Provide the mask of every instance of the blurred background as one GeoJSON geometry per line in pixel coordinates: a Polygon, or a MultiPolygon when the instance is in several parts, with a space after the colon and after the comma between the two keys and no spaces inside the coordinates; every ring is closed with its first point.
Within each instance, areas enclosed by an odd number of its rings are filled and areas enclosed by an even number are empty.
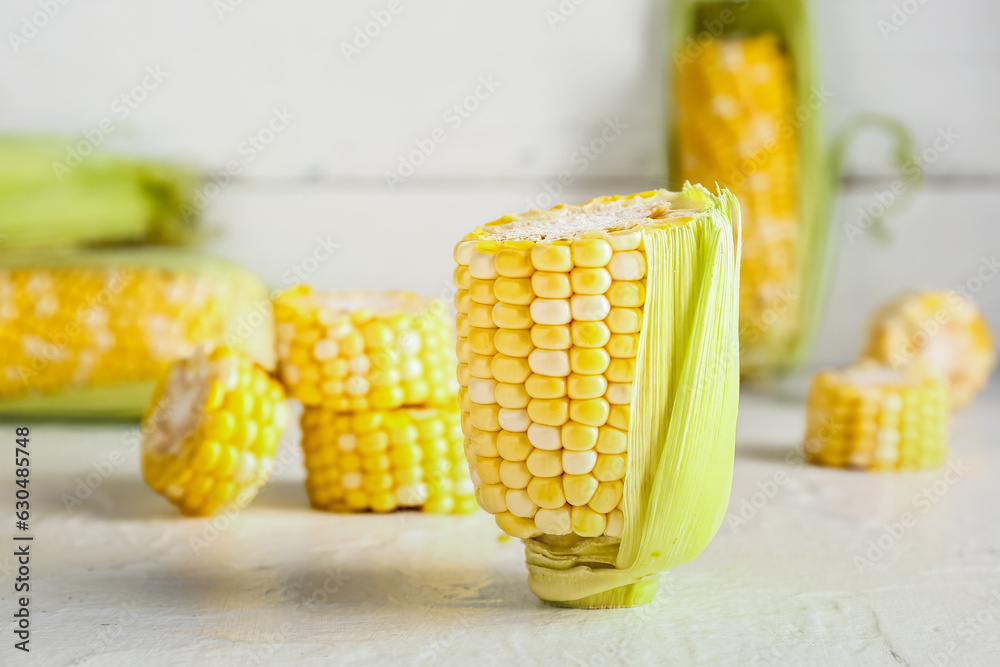
{"type": "MultiPolygon", "coordinates": [[[[195,204],[216,230],[209,249],[247,265],[275,288],[301,281],[336,288],[409,287],[429,295],[451,295],[452,247],[467,230],[509,212],[600,195],[643,190],[665,185],[667,11],[663,1],[558,0],[491,2],[364,0],[349,3],[175,0],[171,2],[12,0],[5,3],[0,80],[5,95],[0,127],[4,133],[57,133],[106,149],[191,163],[212,173],[195,204]]],[[[829,136],[859,111],[878,111],[897,118],[910,129],[927,177],[890,225],[890,240],[848,231],[901,184],[885,136],[864,134],[850,151],[833,222],[830,252],[840,251],[828,314],[811,366],[856,359],[871,309],[904,288],[959,288],[979,302],[995,330],[1000,329],[1000,132],[995,121],[1000,92],[1000,6],[987,0],[815,0],[814,9],[829,136]]]]}

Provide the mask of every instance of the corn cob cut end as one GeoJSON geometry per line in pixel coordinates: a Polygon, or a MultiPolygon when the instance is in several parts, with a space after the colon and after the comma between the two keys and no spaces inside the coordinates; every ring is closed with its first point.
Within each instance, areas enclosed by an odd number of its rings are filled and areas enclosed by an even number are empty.
{"type": "Polygon", "coordinates": [[[158,386],[143,422],[142,469],[144,479],[154,491],[164,496],[187,516],[208,516],[223,508],[241,509],[251,502],[270,475],[274,457],[289,418],[284,390],[263,368],[229,348],[200,347],[192,356],[176,361],[158,386]]]}
{"type": "Polygon", "coordinates": [[[932,469],[940,466],[947,457],[950,410],[947,384],[941,376],[926,368],[910,367],[900,372],[869,359],[845,368],[820,372],[813,380],[808,401],[806,434],[804,446],[806,459],[813,464],[876,471],[932,469]]]}
{"type": "Polygon", "coordinates": [[[301,420],[303,453],[307,472],[306,486],[312,508],[334,512],[386,512],[409,509],[438,514],[468,513],[476,509],[474,493],[462,448],[463,443],[458,406],[453,403],[450,407],[403,409],[379,412],[335,413],[322,409],[305,409],[301,420]]]}
{"type": "Polygon", "coordinates": [[[371,292],[316,292],[305,286],[298,286],[281,293],[274,301],[277,324],[277,345],[280,375],[291,396],[298,399],[309,408],[320,407],[333,412],[393,410],[405,406],[444,406],[454,403],[458,391],[454,375],[454,339],[445,303],[439,299],[429,299],[407,291],[371,292]]]}
{"type": "Polygon", "coordinates": [[[996,348],[987,320],[974,302],[955,292],[926,292],[905,294],[883,305],[872,319],[865,356],[897,369],[923,363],[944,375],[948,379],[953,408],[965,407],[985,387],[996,364],[996,348]]]}

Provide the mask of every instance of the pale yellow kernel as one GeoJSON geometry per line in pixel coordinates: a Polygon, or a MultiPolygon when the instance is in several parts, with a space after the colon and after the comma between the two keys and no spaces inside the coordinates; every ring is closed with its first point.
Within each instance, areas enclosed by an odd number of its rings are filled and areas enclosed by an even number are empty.
{"type": "Polygon", "coordinates": [[[501,428],[498,420],[500,408],[497,404],[489,405],[480,405],[474,404],[471,413],[471,418],[473,427],[486,431],[499,431],[501,428]]]}
{"type": "Polygon", "coordinates": [[[533,345],[543,349],[556,350],[568,350],[571,346],[571,340],[570,327],[566,325],[559,325],[553,326],[537,324],[530,329],[530,335],[533,345]]]}
{"type": "Polygon", "coordinates": [[[459,337],[456,341],[456,356],[459,361],[468,362],[469,356],[472,351],[467,338],[459,337]]]}
{"type": "Polygon", "coordinates": [[[453,253],[453,257],[456,263],[460,265],[467,266],[469,265],[477,244],[475,241],[462,241],[455,246],[453,253]]]}
{"type": "Polygon", "coordinates": [[[638,249],[642,240],[641,230],[637,229],[630,229],[628,230],[622,230],[611,232],[607,235],[607,239],[614,251],[618,252],[638,249]]]}
{"type": "Polygon", "coordinates": [[[562,484],[562,479],[558,477],[536,477],[528,484],[526,492],[532,503],[544,509],[556,509],[562,507],[566,502],[562,484]]]}
{"type": "Polygon", "coordinates": [[[527,431],[527,438],[531,445],[537,448],[547,450],[558,450],[562,447],[560,427],[546,426],[539,424],[531,424],[527,431]]]}
{"type": "Polygon", "coordinates": [[[602,295],[574,295],[571,299],[571,312],[573,320],[581,322],[604,320],[609,315],[611,307],[606,297],[602,295]]]}
{"type": "Polygon", "coordinates": [[[554,378],[560,378],[568,376],[570,372],[569,354],[565,351],[557,350],[553,350],[535,349],[528,357],[529,366],[533,373],[554,378]]]}
{"type": "Polygon", "coordinates": [[[576,374],[585,375],[599,375],[604,373],[610,362],[610,358],[607,352],[602,348],[580,348],[574,347],[570,352],[570,363],[572,372],[576,374]]]}
{"type": "Polygon", "coordinates": [[[469,267],[470,273],[473,278],[487,280],[493,280],[497,278],[498,274],[496,270],[495,259],[496,253],[484,252],[475,250],[470,258],[469,267]]]}
{"type": "Polygon", "coordinates": [[[599,486],[598,480],[592,474],[574,475],[566,474],[562,478],[564,491],[567,502],[576,506],[582,506],[588,504],[599,486]]]}
{"type": "Polygon", "coordinates": [[[471,283],[472,278],[467,266],[459,265],[455,267],[453,274],[453,281],[456,288],[460,290],[467,290],[471,283]]]}
{"type": "Polygon", "coordinates": [[[527,411],[523,409],[517,410],[501,408],[498,415],[498,423],[503,430],[514,432],[526,432],[531,423],[527,411]]]}
{"type": "Polygon", "coordinates": [[[613,405],[625,405],[631,403],[632,383],[614,383],[609,385],[605,396],[608,402],[613,405]]]}
{"type": "Polygon", "coordinates": [[[534,517],[538,507],[533,501],[526,490],[520,489],[508,489],[505,496],[505,501],[508,511],[516,516],[526,518],[534,517]]]}
{"type": "Polygon", "coordinates": [[[642,318],[642,310],[635,308],[612,308],[609,313],[607,319],[607,323],[611,332],[615,334],[632,334],[637,333],[641,330],[642,318]]]}
{"type": "Polygon", "coordinates": [[[556,535],[566,535],[571,533],[571,514],[569,506],[565,506],[555,509],[539,509],[534,518],[535,523],[537,527],[543,534],[556,535]]]}
{"type": "Polygon", "coordinates": [[[496,280],[494,288],[495,297],[501,302],[513,305],[529,305],[535,296],[532,290],[532,285],[530,280],[526,278],[505,278],[501,277],[496,280]]]}
{"type": "Polygon", "coordinates": [[[494,309],[504,305],[499,303],[492,306],[475,303],[470,300],[470,304],[467,312],[469,322],[472,327],[487,328],[495,328],[497,325],[494,320],[494,309]]]}
{"type": "Polygon", "coordinates": [[[495,335],[497,330],[492,328],[481,328],[475,327],[470,329],[468,340],[469,349],[475,353],[483,355],[494,355],[497,351],[494,342],[495,335]]]}
{"type": "Polygon", "coordinates": [[[530,251],[517,249],[506,248],[501,250],[496,254],[495,263],[497,273],[501,276],[511,278],[523,278],[528,277],[533,273],[534,268],[531,262],[530,251]]]}
{"type": "Polygon", "coordinates": [[[469,373],[472,378],[489,379],[494,376],[492,368],[495,358],[497,357],[488,355],[481,355],[470,352],[468,356],[469,373]]]}
{"type": "Polygon", "coordinates": [[[564,273],[553,273],[542,271],[538,271],[532,275],[530,282],[531,289],[536,297],[551,299],[566,299],[572,294],[572,290],[569,276],[564,273]]]}
{"type": "Polygon", "coordinates": [[[456,331],[458,336],[467,337],[471,330],[471,325],[469,322],[467,314],[459,312],[456,316],[456,331]]]}
{"type": "Polygon", "coordinates": [[[620,358],[612,358],[606,371],[605,376],[609,382],[622,383],[629,383],[634,380],[636,368],[635,358],[624,359],[620,358]]]}
{"type": "Polygon", "coordinates": [[[603,375],[591,375],[571,374],[567,381],[567,393],[570,398],[576,400],[583,400],[597,398],[604,396],[607,389],[608,383],[603,375]]]}
{"type": "Polygon", "coordinates": [[[595,477],[602,482],[618,480],[624,477],[626,469],[626,459],[625,455],[619,454],[599,454],[593,470],[595,477]]]}
{"type": "Polygon", "coordinates": [[[491,378],[471,378],[468,387],[468,395],[471,401],[479,404],[486,405],[496,403],[494,391],[495,392],[497,382],[491,378]]]}
{"type": "Polygon", "coordinates": [[[603,294],[610,289],[612,282],[610,274],[605,268],[575,268],[570,275],[573,292],[577,294],[590,295],[598,295],[603,294]]]}
{"type": "Polygon", "coordinates": [[[594,321],[592,322],[574,322],[571,326],[571,338],[573,346],[589,348],[601,348],[608,344],[611,334],[606,324],[602,321],[594,321]]]}
{"type": "Polygon", "coordinates": [[[516,489],[525,488],[532,477],[526,462],[514,461],[505,461],[501,462],[499,472],[502,483],[509,488],[516,489]]]}
{"type": "Polygon", "coordinates": [[[631,251],[616,252],[611,259],[608,268],[614,280],[627,281],[636,281],[642,279],[646,273],[646,263],[644,253],[636,250],[631,251]]]}
{"type": "Polygon", "coordinates": [[[553,377],[545,375],[532,374],[526,381],[524,387],[526,394],[532,398],[547,399],[561,398],[567,395],[566,379],[559,377],[553,377]]]}
{"type": "MultiPolygon", "coordinates": [[[[498,433],[488,431],[484,431],[477,428],[473,428],[469,445],[470,449],[478,456],[486,458],[493,458],[499,456],[497,443],[498,439],[498,433]]],[[[397,460],[398,464],[404,461],[397,460]]],[[[417,451],[420,451],[418,447],[417,451]]]]}
{"type": "Polygon", "coordinates": [[[495,281],[489,280],[473,279],[470,284],[469,293],[473,302],[488,305],[496,304],[498,299],[494,293],[494,287],[495,281]]]}
{"type": "Polygon", "coordinates": [[[566,422],[568,418],[570,405],[570,400],[563,398],[558,399],[532,399],[529,403],[527,409],[528,415],[532,421],[538,424],[550,426],[560,426],[566,422]]]}
{"type": "Polygon", "coordinates": [[[498,457],[486,458],[477,456],[475,460],[475,469],[479,477],[483,484],[501,484],[500,467],[504,460],[498,457]]]}
{"type": "Polygon", "coordinates": [[[620,358],[636,358],[638,351],[639,336],[634,334],[617,334],[611,336],[607,346],[607,351],[611,357],[620,358]]]}
{"type": "Polygon", "coordinates": [[[635,281],[613,281],[607,292],[607,296],[612,306],[619,307],[640,307],[644,305],[645,291],[645,287],[641,282],[635,281]]]}
{"type": "Polygon", "coordinates": [[[568,273],[574,268],[570,246],[564,244],[538,243],[531,249],[531,260],[535,270],[562,273],[568,273]]]}
{"type": "Polygon", "coordinates": [[[471,379],[471,371],[468,363],[459,362],[456,367],[456,377],[461,387],[462,386],[468,386],[471,379]]]}
{"type": "Polygon", "coordinates": [[[498,329],[494,337],[494,342],[497,352],[508,356],[517,357],[527,357],[533,349],[530,330],[498,329]]]}
{"type": "Polygon", "coordinates": [[[584,451],[594,448],[598,438],[598,428],[577,423],[571,421],[561,427],[561,438],[562,446],[565,450],[574,451],[584,451]]]}
{"type": "Polygon", "coordinates": [[[491,367],[492,377],[501,382],[505,383],[520,384],[524,383],[531,373],[527,360],[522,358],[514,358],[503,355],[497,355],[492,358],[491,367]]]}
{"type": "MultiPolygon", "coordinates": [[[[508,329],[528,329],[534,324],[533,313],[534,303],[537,303],[537,298],[530,306],[514,305],[503,303],[497,303],[493,308],[491,316],[491,321],[498,327],[508,329]]],[[[470,312],[470,319],[472,315],[470,312]]]]}
{"type": "Polygon", "coordinates": [[[313,357],[318,361],[323,362],[337,357],[339,350],[339,346],[336,341],[329,339],[322,339],[315,344],[313,348],[313,357]]]}
{"type": "Polygon", "coordinates": [[[606,240],[597,238],[582,238],[574,241],[572,245],[572,258],[575,266],[584,267],[602,267],[607,265],[612,258],[613,250],[611,245],[606,240]]]}
{"type": "Polygon", "coordinates": [[[574,533],[583,537],[596,537],[603,534],[606,526],[606,519],[605,515],[595,512],[588,507],[582,506],[580,507],[573,507],[572,512],[571,525],[574,533]]]}
{"type": "Polygon", "coordinates": [[[498,383],[495,392],[496,401],[502,408],[515,409],[522,409],[526,408],[530,400],[530,398],[525,389],[525,384],[502,383],[498,383]]]}
{"type": "Polygon", "coordinates": [[[581,451],[576,451],[564,450],[562,453],[562,461],[563,469],[567,474],[578,475],[587,474],[593,470],[597,460],[598,453],[592,449],[581,451]]]}
{"type": "Polygon", "coordinates": [[[622,498],[623,492],[623,483],[619,480],[607,482],[601,481],[593,497],[588,504],[590,508],[597,512],[604,514],[609,513],[615,509],[622,498]]]}
{"type": "Polygon", "coordinates": [[[563,325],[568,324],[572,318],[570,302],[565,299],[552,299],[536,298],[532,303],[530,307],[530,318],[535,324],[552,325],[563,325]]]}
{"type": "Polygon", "coordinates": [[[536,448],[528,457],[525,463],[528,471],[535,477],[555,477],[562,474],[562,469],[561,456],[559,451],[545,450],[536,448]]]}
{"type": "Polygon", "coordinates": [[[595,450],[602,454],[621,454],[626,452],[627,448],[627,433],[611,426],[600,427],[595,450]]]}
{"type": "Polygon", "coordinates": [[[611,407],[607,423],[616,428],[627,431],[629,426],[630,416],[630,405],[615,405],[611,407]]]}
{"type": "Polygon", "coordinates": [[[619,509],[615,509],[608,513],[607,518],[607,524],[605,530],[605,534],[610,537],[621,537],[624,529],[624,517],[623,512],[619,509]]]}
{"type": "Polygon", "coordinates": [[[572,420],[579,423],[591,426],[598,427],[607,423],[610,412],[610,407],[608,401],[602,398],[578,401],[574,400],[569,402],[569,415],[572,420]]]}
{"type": "Polygon", "coordinates": [[[496,440],[496,447],[499,454],[505,461],[525,461],[531,452],[533,448],[526,433],[513,433],[505,431],[501,431],[496,440]]]}
{"type": "Polygon", "coordinates": [[[506,533],[516,538],[525,539],[535,537],[541,534],[533,519],[518,517],[509,512],[503,512],[496,514],[495,519],[498,527],[506,533]]]}

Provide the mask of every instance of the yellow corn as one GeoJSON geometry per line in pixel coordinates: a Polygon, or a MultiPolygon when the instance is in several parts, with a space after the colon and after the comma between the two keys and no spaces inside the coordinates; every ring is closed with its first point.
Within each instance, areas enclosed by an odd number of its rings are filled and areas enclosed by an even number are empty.
{"type": "MultiPolygon", "coordinates": [[[[444,302],[421,297],[411,292],[399,291],[376,293],[351,292],[337,293],[314,292],[307,287],[295,287],[279,295],[275,301],[280,375],[291,396],[300,400],[308,407],[320,407],[333,412],[391,410],[402,406],[447,405],[454,402],[457,388],[454,376],[453,336],[444,302]]],[[[490,342],[476,338],[477,349],[487,349],[490,342]]]]}
{"type": "Polygon", "coordinates": [[[800,283],[803,269],[801,246],[799,139],[795,116],[796,100],[790,61],[774,34],[765,34],[744,38],[699,40],[699,48],[679,65],[675,74],[677,178],[707,185],[717,183],[732,190],[740,200],[744,234],[740,282],[741,369],[748,373],[765,371],[776,363],[775,355],[786,354],[799,331],[800,283]]]}
{"type": "Polygon", "coordinates": [[[899,372],[869,360],[838,370],[823,371],[814,378],[809,396],[805,449],[806,459],[815,464],[875,470],[931,469],[943,464],[948,452],[949,400],[947,384],[941,376],[915,368],[899,372]]]}
{"type": "Polygon", "coordinates": [[[307,474],[306,486],[312,506],[317,509],[340,512],[367,510],[385,512],[401,509],[418,509],[431,513],[465,513],[475,509],[474,492],[466,466],[458,405],[448,407],[348,413],[336,413],[321,409],[305,409],[301,420],[302,443],[307,474]]]}
{"type": "Polygon", "coordinates": [[[904,369],[916,363],[929,366],[946,377],[949,383],[953,407],[964,407],[986,386],[996,362],[996,349],[987,321],[975,303],[955,292],[907,293],[882,306],[873,318],[864,355],[896,369],[904,369]]]}
{"type": "Polygon", "coordinates": [[[115,251],[22,253],[0,253],[0,412],[25,416],[139,416],[148,404],[155,383],[173,360],[187,356],[201,343],[229,344],[271,369],[274,363],[273,324],[267,287],[246,271],[225,261],[181,251],[132,249],[115,251]]]}
{"type": "Polygon", "coordinates": [[[159,384],[143,422],[142,471],[147,483],[187,515],[207,517],[221,508],[240,509],[253,499],[270,474],[276,450],[288,421],[288,410],[283,389],[263,368],[230,348],[219,347],[208,353],[203,347],[190,357],[176,361],[159,384]]]}

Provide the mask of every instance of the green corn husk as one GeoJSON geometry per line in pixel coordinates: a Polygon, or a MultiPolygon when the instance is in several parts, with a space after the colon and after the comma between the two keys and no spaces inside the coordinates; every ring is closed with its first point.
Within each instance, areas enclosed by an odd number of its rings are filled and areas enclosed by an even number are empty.
{"type": "Polygon", "coordinates": [[[1,137],[0,142],[0,251],[136,243],[184,245],[198,241],[202,234],[196,208],[192,203],[199,180],[196,172],[177,166],[116,156],[97,151],[81,158],[75,167],[67,156],[74,141],[32,137],[1,137]]]}
{"type": "MultiPolygon", "coordinates": [[[[804,0],[674,0],[671,13],[672,58],[680,67],[682,49],[689,48],[708,37],[722,39],[774,34],[791,61],[794,89],[798,107],[809,111],[795,118],[798,145],[800,229],[798,243],[797,290],[784,299],[793,301],[793,308],[779,302],[768,316],[779,318],[794,318],[794,322],[751,324],[741,321],[741,371],[744,376],[758,378],[784,374],[794,369],[803,361],[810,350],[825,303],[833,261],[830,225],[837,175],[826,147],[823,104],[809,104],[820,88],[816,72],[813,29],[808,3],[804,0]]],[[[676,135],[674,129],[667,135],[674,137],[668,150],[671,181],[686,180],[677,147],[676,135]]],[[[675,109],[678,101],[671,99],[666,108],[675,109]]],[[[747,239],[756,231],[745,225],[747,239]]],[[[741,128],[730,128],[737,134],[741,128]]]]}
{"type": "Polygon", "coordinates": [[[151,320],[171,330],[174,322],[210,321],[216,324],[198,331],[198,338],[184,340],[183,346],[224,344],[244,353],[270,371],[276,364],[269,289],[251,272],[231,262],[192,251],[167,248],[116,249],[112,250],[55,250],[0,253],[0,415],[19,418],[139,419],[150,401],[156,381],[172,359],[152,350],[162,345],[174,350],[176,335],[164,339],[151,320]],[[98,363],[144,369],[110,383],[74,376],[73,380],[52,387],[53,375],[81,365],[83,352],[93,353],[93,348],[85,345],[96,310],[104,321],[134,325],[137,329],[115,339],[109,348],[100,352],[98,363]],[[37,304],[47,298],[56,300],[43,317],[30,307],[22,313],[13,300],[27,277],[54,282],[55,289],[32,299],[37,304]],[[102,268],[116,275],[98,290],[92,277],[86,284],[73,270],[102,268]],[[29,360],[20,354],[27,335],[35,341],[29,360]],[[166,284],[184,283],[184,291],[168,298],[166,284]],[[125,292],[118,285],[131,286],[142,292],[125,292]],[[139,366],[135,359],[156,359],[139,366]]]}
{"type": "Polygon", "coordinates": [[[657,575],[687,562],[699,554],[717,532],[727,507],[732,479],[739,386],[739,354],[737,316],[741,235],[739,204],[734,196],[723,189],[716,197],[700,186],[684,185],[682,196],[707,207],[688,225],[643,231],[647,258],[646,305],[641,327],[628,440],[628,457],[624,498],[624,528],[621,540],[605,537],[592,538],[544,536],[525,540],[530,587],[543,600],[553,605],[584,608],[608,608],[646,604],[655,596],[657,575]]]}

